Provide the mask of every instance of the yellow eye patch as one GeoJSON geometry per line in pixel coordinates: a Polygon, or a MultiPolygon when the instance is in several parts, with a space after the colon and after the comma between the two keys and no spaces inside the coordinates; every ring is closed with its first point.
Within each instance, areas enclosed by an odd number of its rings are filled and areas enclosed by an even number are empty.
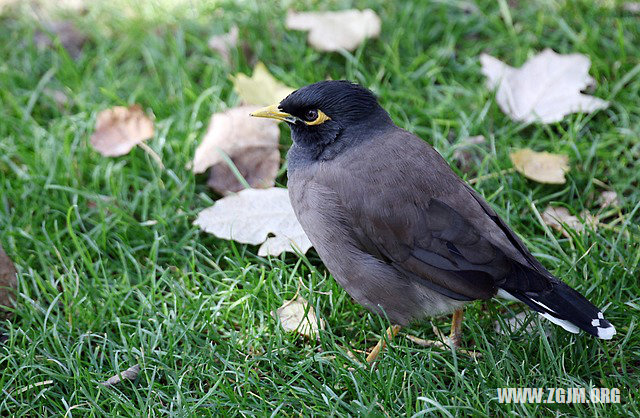
{"type": "Polygon", "coordinates": [[[329,117],[323,112],[321,110],[317,110],[318,115],[316,119],[312,121],[308,122],[306,121],[304,122],[308,125],[318,125],[323,123],[327,121],[332,119],[329,117]]]}

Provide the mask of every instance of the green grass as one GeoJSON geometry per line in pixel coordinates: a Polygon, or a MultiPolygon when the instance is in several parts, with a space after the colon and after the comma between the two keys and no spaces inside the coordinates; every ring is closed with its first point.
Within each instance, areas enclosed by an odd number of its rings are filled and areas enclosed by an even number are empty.
{"type": "MultiPolygon", "coordinates": [[[[599,2],[534,2],[478,1],[478,10],[468,13],[457,1],[369,1],[295,2],[298,9],[374,8],[384,20],[381,39],[369,41],[353,53],[318,53],[307,46],[305,34],[284,29],[285,4],[263,2],[207,3],[145,18],[125,18],[122,10],[105,5],[73,18],[91,38],[75,61],[61,47],[38,52],[31,40],[37,26],[29,18],[12,13],[0,16],[0,241],[19,271],[19,299],[13,320],[0,325],[7,339],[0,347],[0,414],[5,415],[283,415],[560,415],[639,415],[637,384],[640,377],[640,286],[637,269],[640,256],[640,17],[599,2]],[[352,79],[372,88],[398,124],[432,143],[451,163],[456,149],[468,135],[485,135],[488,144],[477,148],[481,158],[467,178],[492,175],[474,185],[524,239],[545,266],[605,310],[619,332],[610,343],[551,327],[548,339],[541,331],[547,324],[530,315],[536,331],[497,335],[493,323],[524,308],[494,301],[471,304],[466,313],[464,347],[483,353],[479,363],[459,353],[419,347],[405,338],[407,333],[433,339],[430,324],[418,324],[402,331],[374,368],[359,367],[346,353],[371,347],[389,324],[355,304],[332,279],[313,250],[304,257],[260,258],[255,247],[216,239],[191,225],[197,213],[215,201],[203,175],[195,177],[186,169],[212,113],[237,104],[228,75],[250,71],[251,54],[265,63],[273,74],[293,87],[332,77],[352,79]],[[480,72],[478,56],[484,51],[517,66],[547,46],[561,53],[579,52],[590,56],[597,86],[592,94],[611,101],[610,108],[593,115],[571,115],[558,124],[527,126],[513,122],[500,111],[480,72]],[[164,159],[164,171],[140,148],[121,158],[103,158],[88,145],[97,112],[109,106],[138,103],[155,116],[157,133],[148,143],[164,159]],[[507,386],[536,387],[619,387],[622,392],[620,405],[501,405],[494,389],[507,386]],[[602,217],[603,226],[568,240],[543,228],[537,215],[550,203],[565,205],[577,214],[585,208],[597,213],[602,182],[621,196],[622,210],[602,217]],[[509,151],[524,146],[571,156],[567,184],[559,186],[535,184],[510,170],[509,151]],[[269,314],[299,289],[328,326],[317,342],[284,333],[269,314]],[[206,47],[207,36],[228,30],[235,22],[250,54],[238,48],[229,67],[206,47]],[[107,390],[98,383],[138,362],[142,369],[138,379],[107,390]],[[71,102],[59,108],[47,94],[48,89],[64,90],[71,102]]],[[[283,155],[290,142],[288,129],[282,128],[283,155]]],[[[433,322],[447,332],[448,317],[433,322]]],[[[286,186],[286,174],[277,181],[286,186]]]]}

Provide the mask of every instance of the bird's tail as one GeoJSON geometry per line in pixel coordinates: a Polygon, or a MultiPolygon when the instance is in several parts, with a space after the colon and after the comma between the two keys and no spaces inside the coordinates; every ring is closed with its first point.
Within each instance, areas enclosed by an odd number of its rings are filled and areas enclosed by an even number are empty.
{"type": "Polygon", "coordinates": [[[516,292],[502,290],[508,295],[523,302],[542,316],[570,332],[575,333],[580,329],[598,338],[608,340],[612,338],[616,331],[613,325],[605,319],[602,312],[579,293],[561,281],[556,281],[550,290],[541,292],[516,292]]]}

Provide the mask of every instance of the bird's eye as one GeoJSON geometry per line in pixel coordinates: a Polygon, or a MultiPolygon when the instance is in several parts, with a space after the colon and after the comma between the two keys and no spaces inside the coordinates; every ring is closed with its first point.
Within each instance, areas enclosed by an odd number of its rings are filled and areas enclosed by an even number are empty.
{"type": "Polygon", "coordinates": [[[318,111],[313,109],[309,109],[311,110],[306,111],[304,115],[304,119],[307,121],[311,122],[317,119],[318,117],[318,111]]]}

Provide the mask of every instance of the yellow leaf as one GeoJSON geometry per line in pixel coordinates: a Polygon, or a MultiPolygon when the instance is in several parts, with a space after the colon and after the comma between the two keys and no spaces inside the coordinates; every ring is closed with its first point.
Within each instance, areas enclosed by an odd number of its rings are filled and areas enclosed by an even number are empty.
{"type": "Polygon", "coordinates": [[[258,62],[254,68],[253,75],[250,77],[241,73],[231,77],[234,85],[234,89],[240,97],[243,103],[253,105],[265,106],[279,103],[283,99],[288,95],[295,90],[274,78],[269,72],[263,63],[258,62]]]}
{"type": "Polygon", "coordinates": [[[510,158],[516,169],[519,172],[529,179],[542,183],[555,184],[564,184],[566,181],[564,176],[565,172],[569,171],[568,158],[566,155],[553,154],[546,152],[536,152],[529,149],[521,149],[510,154],[510,158]]]}

